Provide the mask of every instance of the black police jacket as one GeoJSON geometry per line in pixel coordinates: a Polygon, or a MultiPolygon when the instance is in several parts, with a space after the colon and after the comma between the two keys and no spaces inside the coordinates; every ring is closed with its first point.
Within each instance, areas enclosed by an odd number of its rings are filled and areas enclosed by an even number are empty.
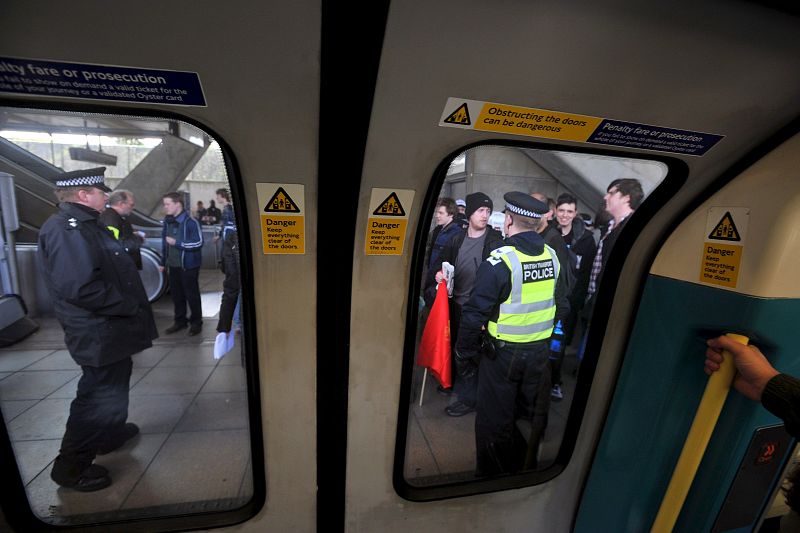
{"type": "Polygon", "coordinates": [[[48,219],[39,231],[38,250],[45,280],[53,301],[55,313],[64,330],[67,348],[78,365],[96,367],[112,364],[152,346],[152,340],[158,336],[151,308],[134,262],[124,248],[98,220],[99,213],[87,207],[63,201],[59,206],[60,211],[48,219]]]}
{"type": "Polygon", "coordinates": [[[108,207],[100,214],[99,219],[103,226],[110,226],[116,228],[119,232],[118,240],[123,246],[134,261],[138,270],[142,270],[142,262],[140,249],[142,241],[138,235],[134,233],[133,227],[127,218],[123,217],[112,208],[108,207]]]}
{"type": "MultiPolygon", "coordinates": [[[[496,321],[499,315],[500,304],[508,298],[511,290],[511,277],[509,269],[503,261],[494,262],[483,261],[478,269],[475,286],[467,303],[463,306],[459,331],[456,347],[462,358],[472,358],[479,355],[482,329],[491,320],[496,321]]],[[[533,231],[516,234],[505,239],[505,245],[511,246],[528,255],[538,255],[543,253],[545,244],[542,236],[533,231]]],[[[559,320],[563,320],[569,315],[570,307],[568,299],[563,265],[560,265],[559,273],[554,292],[556,308],[554,324],[559,320]]]]}

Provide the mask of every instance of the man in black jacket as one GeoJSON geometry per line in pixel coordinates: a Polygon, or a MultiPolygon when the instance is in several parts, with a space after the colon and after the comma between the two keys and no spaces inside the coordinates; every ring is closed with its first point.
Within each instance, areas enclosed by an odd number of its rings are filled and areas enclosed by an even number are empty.
{"type": "Polygon", "coordinates": [[[642,202],[644,195],[640,182],[635,179],[625,178],[627,179],[616,179],[609,184],[606,195],[604,196],[605,210],[611,217],[608,224],[608,229],[599,243],[592,265],[587,290],[587,299],[583,314],[590,318],[594,308],[594,298],[607,262],[618,237],[622,232],[630,217],[642,202]]]}
{"type": "Polygon", "coordinates": [[[131,356],[152,346],[152,340],[158,336],[151,309],[134,262],[110,231],[99,222],[99,213],[106,203],[106,188],[102,168],[70,172],[60,175],[55,184],[60,211],[48,219],[39,232],[38,251],[46,284],[52,298],[55,313],[64,330],[67,350],[83,371],[72,403],[59,455],[54,462],[50,477],[61,486],[89,493],[107,487],[111,482],[107,469],[93,463],[96,455],[114,451],[139,432],[138,426],[126,422],[128,413],[128,394],[132,365],[131,356]]]}
{"type": "Polygon", "coordinates": [[[561,371],[565,349],[571,344],[578,320],[578,315],[583,306],[585,300],[592,260],[595,256],[596,246],[592,233],[588,231],[582,219],[577,216],[577,199],[569,193],[562,193],[556,201],[556,207],[554,231],[559,234],[568,252],[568,263],[562,263],[562,267],[571,271],[574,282],[569,294],[570,313],[562,325],[562,329],[564,337],[558,351],[551,354],[552,398],[557,401],[563,398],[561,371]]]}
{"type": "Polygon", "coordinates": [[[100,215],[100,222],[109,229],[125,248],[134,261],[138,270],[142,270],[142,263],[140,247],[144,240],[143,235],[135,231],[127,218],[133,211],[135,207],[135,198],[132,192],[121,189],[117,189],[108,196],[107,207],[100,215]]]}
{"type": "MultiPolygon", "coordinates": [[[[481,262],[487,258],[493,250],[503,245],[502,234],[487,225],[493,206],[492,200],[485,193],[477,192],[466,196],[466,215],[468,222],[468,227],[455,233],[442,248],[436,265],[432,264],[427,275],[424,294],[426,302],[430,307],[435,297],[437,283],[442,280],[441,263],[446,261],[455,267],[454,273],[453,294],[449,301],[451,343],[453,347],[458,334],[462,306],[468,300],[474,286],[476,273],[481,262]]],[[[464,377],[456,375],[453,389],[458,394],[458,400],[445,409],[449,416],[459,417],[474,411],[477,391],[477,377],[464,377]]]]}

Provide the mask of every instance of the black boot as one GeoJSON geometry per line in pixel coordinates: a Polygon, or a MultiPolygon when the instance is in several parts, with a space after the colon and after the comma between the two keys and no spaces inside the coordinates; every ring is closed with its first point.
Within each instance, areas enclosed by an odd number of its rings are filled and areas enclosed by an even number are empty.
{"type": "Polygon", "coordinates": [[[100,490],[107,487],[111,484],[111,480],[106,469],[99,465],[90,464],[87,466],[82,466],[77,463],[68,461],[59,455],[54,462],[53,468],[51,471],[51,479],[60,486],[83,492],[90,492],[100,490]]]}

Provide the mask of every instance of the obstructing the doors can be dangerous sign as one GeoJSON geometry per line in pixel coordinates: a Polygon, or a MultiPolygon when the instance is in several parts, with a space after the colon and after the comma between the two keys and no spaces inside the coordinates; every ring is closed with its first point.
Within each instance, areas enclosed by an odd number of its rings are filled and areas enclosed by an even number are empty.
{"type": "Polygon", "coordinates": [[[260,214],[263,254],[305,254],[305,236],[304,223],[305,219],[304,204],[304,184],[257,183],[257,196],[260,208],[260,214]]]}
{"type": "Polygon", "coordinates": [[[365,240],[365,255],[401,255],[403,251],[409,213],[415,193],[413,190],[373,188],[371,194],[365,240]]]}

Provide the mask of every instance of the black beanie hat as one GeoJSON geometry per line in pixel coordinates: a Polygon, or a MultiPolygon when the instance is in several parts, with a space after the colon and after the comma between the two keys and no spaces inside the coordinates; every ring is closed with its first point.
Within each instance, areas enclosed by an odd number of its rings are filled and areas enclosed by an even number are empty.
{"type": "Polygon", "coordinates": [[[476,192],[466,196],[466,205],[465,214],[468,220],[473,213],[482,207],[488,207],[491,213],[493,209],[493,204],[491,199],[485,194],[481,192],[476,192]]]}

